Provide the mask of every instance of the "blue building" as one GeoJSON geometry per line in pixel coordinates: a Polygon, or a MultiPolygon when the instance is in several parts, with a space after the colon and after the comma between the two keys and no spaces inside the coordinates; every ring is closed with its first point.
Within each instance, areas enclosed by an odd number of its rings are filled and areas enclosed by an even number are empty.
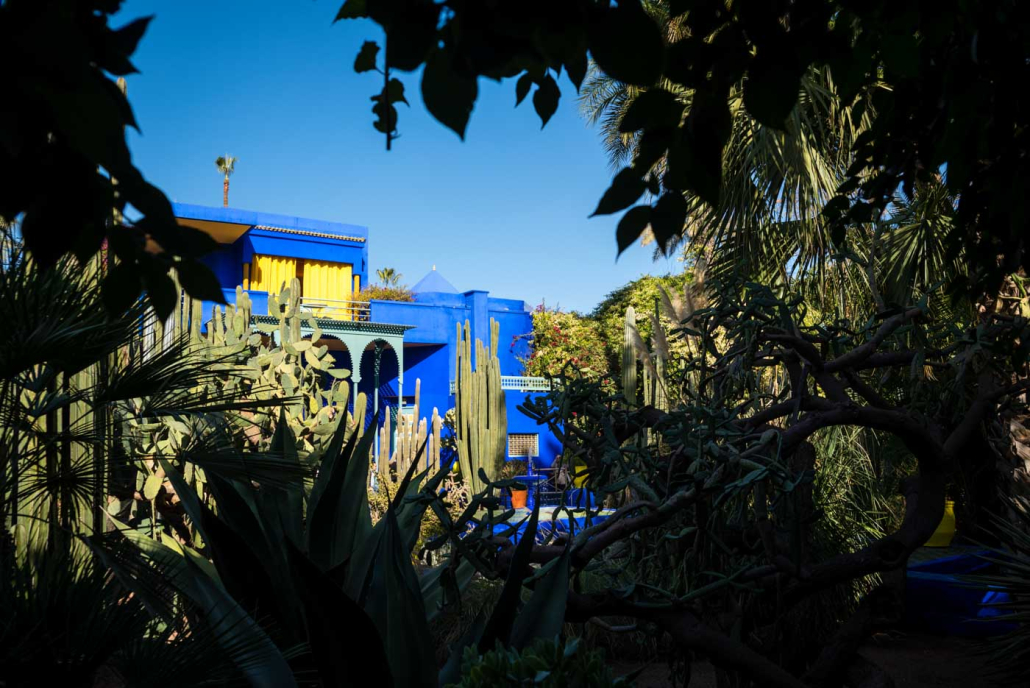
{"type": "MultiPolygon", "coordinates": [[[[549,467],[560,452],[560,444],[545,426],[539,426],[516,408],[526,400],[549,389],[545,379],[522,376],[521,358],[527,355],[530,347],[524,336],[532,331],[532,317],[523,300],[497,298],[482,290],[459,291],[434,269],[414,285],[415,302],[375,300],[358,302],[353,295],[368,283],[369,230],[365,227],[228,208],[173,204],[179,223],[201,229],[217,240],[221,248],[205,260],[218,277],[227,301],[234,302],[236,287],[241,284],[252,300],[254,321],[279,321],[268,313],[268,293],[278,293],[282,284],[296,278],[301,282],[301,306],[316,318],[324,339],[341,367],[351,370],[355,392],[364,392],[370,400],[369,409],[378,408],[393,414],[412,413],[416,380],[421,380],[421,407],[427,417],[435,406],[442,417],[454,404],[453,386],[459,326],[468,321],[473,337],[488,343],[491,319],[498,321],[501,333],[498,351],[507,406],[509,442],[508,458],[532,456],[537,467],[549,467]]],[[[208,318],[214,304],[205,304],[208,318]]]]}

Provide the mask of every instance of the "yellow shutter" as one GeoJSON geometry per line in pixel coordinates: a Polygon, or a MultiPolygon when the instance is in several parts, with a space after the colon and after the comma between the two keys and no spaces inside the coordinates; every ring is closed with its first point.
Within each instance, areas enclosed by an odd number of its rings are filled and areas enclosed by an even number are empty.
{"type": "Polygon", "coordinates": [[[278,294],[284,286],[289,286],[290,281],[296,277],[297,262],[295,258],[261,255],[254,255],[250,273],[250,289],[258,291],[266,291],[273,294],[278,294]]]}

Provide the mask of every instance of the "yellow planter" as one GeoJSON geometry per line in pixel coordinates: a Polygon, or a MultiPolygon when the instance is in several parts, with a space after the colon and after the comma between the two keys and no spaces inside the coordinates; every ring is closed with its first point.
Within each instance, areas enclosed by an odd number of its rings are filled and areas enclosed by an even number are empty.
{"type": "Polygon", "coordinates": [[[951,500],[946,500],[944,514],[940,523],[934,533],[924,544],[924,546],[931,547],[946,547],[950,546],[956,531],[956,523],[954,511],[954,502],[951,500]]]}
{"type": "Polygon", "coordinates": [[[587,471],[587,465],[582,459],[576,458],[573,462],[572,472],[576,477],[573,478],[573,487],[580,488],[584,487],[589,479],[589,474],[587,471]]]}

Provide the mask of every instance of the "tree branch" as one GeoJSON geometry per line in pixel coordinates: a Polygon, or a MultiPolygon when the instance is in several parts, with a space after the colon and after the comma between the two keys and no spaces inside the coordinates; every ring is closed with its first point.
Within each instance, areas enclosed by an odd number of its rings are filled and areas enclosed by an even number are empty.
{"type": "Polygon", "coordinates": [[[701,652],[715,664],[747,675],[759,685],[780,688],[805,688],[803,683],[779,666],[742,643],[712,629],[705,625],[688,609],[681,607],[640,604],[608,594],[592,595],[581,594],[570,590],[567,597],[566,618],[569,622],[584,622],[592,618],[604,616],[626,616],[654,623],[667,632],[680,647],[701,652]]]}
{"type": "Polygon", "coordinates": [[[885,339],[904,324],[922,315],[922,310],[918,308],[912,308],[900,314],[891,317],[884,321],[869,340],[840,356],[827,362],[824,368],[830,372],[835,372],[846,368],[850,368],[873,355],[885,339]]]}

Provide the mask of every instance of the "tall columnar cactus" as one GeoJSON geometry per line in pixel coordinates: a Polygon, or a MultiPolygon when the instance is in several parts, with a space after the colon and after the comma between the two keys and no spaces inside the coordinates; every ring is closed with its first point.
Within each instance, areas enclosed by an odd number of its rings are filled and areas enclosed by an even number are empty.
{"type": "Polygon", "coordinates": [[[631,305],[627,310],[625,324],[623,348],[623,383],[625,396],[633,404],[636,400],[636,361],[640,360],[643,365],[642,370],[643,403],[661,410],[669,410],[668,391],[668,381],[666,377],[667,364],[669,359],[669,345],[664,323],[659,318],[657,313],[650,316],[653,333],[650,348],[643,340],[636,325],[635,312],[631,305]]]}
{"type": "Polygon", "coordinates": [[[455,434],[460,469],[475,494],[487,487],[479,477],[481,467],[491,481],[495,480],[500,466],[504,462],[507,433],[507,420],[505,398],[501,385],[500,363],[497,354],[499,335],[499,324],[491,318],[491,332],[489,349],[479,340],[475,341],[475,369],[472,358],[472,342],[469,322],[465,322],[464,331],[458,325],[458,343],[456,359],[455,434]]]}
{"type": "Polygon", "coordinates": [[[636,315],[633,307],[629,306],[626,311],[624,323],[624,337],[622,353],[622,384],[623,394],[629,405],[635,405],[636,401],[637,378],[636,359],[634,336],[639,337],[636,330],[636,315]]]}
{"type": "Polygon", "coordinates": [[[392,442],[391,424],[389,414],[380,430],[379,453],[376,462],[380,484],[388,486],[390,493],[394,494],[396,488],[413,463],[418,459],[423,466],[428,465],[433,468],[439,467],[439,455],[441,420],[438,409],[434,407],[431,421],[420,417],[420,393],[421,381],[416,379],[414,413],[410,415],[400,414],[397,418],[396,441],[392,442]],[[425,449],[420,457],[418,452],[424,445],[425,449]]]}
{"type": "Polygon", "coordinates": [[[653,333],[652,342],[653,356],[655,371],[655,383],[652,389],[650,399],[646,402],[662,411],[668,411],[670,407],[668,393],[669,381],[666,374],[669,357],[669,344],[664,325],[657,314],[651,316],[653,333]]]}

